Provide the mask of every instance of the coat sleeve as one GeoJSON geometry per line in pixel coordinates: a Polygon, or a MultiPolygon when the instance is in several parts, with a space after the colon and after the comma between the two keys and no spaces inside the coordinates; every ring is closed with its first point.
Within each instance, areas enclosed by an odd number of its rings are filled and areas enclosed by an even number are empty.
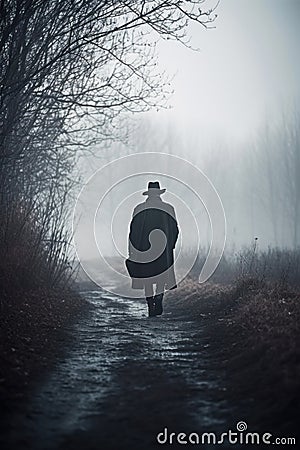
{"type": "Polygon", "coordinates": [[[171,209],[169,216],[169,238],[170,246],[173,250],[174,249],[178,238],[179,230],[175,212],[175,210],[172,206],[171,209]]]}
{"type": "Polygon", "coordinates": [[[134,226],[135,210],[133,212],[131,221],[130,226],[128,240],[128,251],[129,259],[131,255],[132,257],[133,251],[132,240],[131,242],[134,226]]]}
{"type": "Polygon", "coordinates": [[[138,207],[136,207],[133,212],[132,217],[131,223],[130,224],[130,228],[128,242],[128,251],[129,257],[133,255],[134,254],[134,250],[139,247],[138,246],[139,235],[141,224],[141,216],[140,211],[138,207]]]}

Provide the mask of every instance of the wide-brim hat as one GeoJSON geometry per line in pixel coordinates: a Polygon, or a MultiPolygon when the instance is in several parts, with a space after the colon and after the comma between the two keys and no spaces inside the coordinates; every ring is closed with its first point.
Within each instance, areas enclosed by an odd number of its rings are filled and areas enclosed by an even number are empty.
{"type": "Polygon", "coordinates": [[[156,194],[160,195],[164,193],[166,191],[165,187],[164,189],[160,189],[160,185],[158,181],[154,182],[149,182],[148,185],[148,190],[144,192],[143,191],[143,195],[147,195],[156,194]]]}

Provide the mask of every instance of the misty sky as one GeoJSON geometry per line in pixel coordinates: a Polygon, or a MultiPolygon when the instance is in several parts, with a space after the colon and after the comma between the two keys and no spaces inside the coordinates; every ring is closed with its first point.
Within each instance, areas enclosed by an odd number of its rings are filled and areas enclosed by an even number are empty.
{"type": "MultiPolygon", "coordinates": [[[[264,159],[258,159],[249,178],[249,154],[253,154],[252,145],[259,128],[267,123],[272,125],[278,116],[298,103],[300,91],[299,85],[300,73],[299,54],[300,30],[299,24],[300,12],[300,0],[222,0],[217,10],[218,16],[214,24],[215,28],[208,30],[194,24],[189,29],[193,46],[201,48],[200,52],[194,52],[176,42],[167,41],[159,42],[158,47],[160,68],[170,74],[176,74],[172,84],[175,94],[169,99],[170,109],[139,114],[136,118],[146,118],[144,131],[150,136],[145,141],[143,137],[133,145],[132,152],[155,151],[164,151],[165,137],[170,138],[171,152],[197,162],[201,170],[208,175],[218,190],[224,204],[228,225],[227,242],[239,245],[250,242],[255,236],[259,236],[261,247],[274,243],[273,219],[270,214],[269,192],[265,184],[268,174],[264,159]],[[206,164],[212,156],[212,167],[206,164]],[[255,202],[255,215],[253,208],[255,202]]],[[[128,198],[135,192],[135,203],[144,200],[140,194],[145,188],[148,180],[146,176],[135,180],[135,185],[122,184],[122,196],[128,198]]],[[[121,228],[114,234],[120,237],[119,247],[126,253],[128,228],[133,204],[125,208],[126,216],[117,221],[121,228]]],[[[106,161],[85,157],[86,172],[90,175],[106,161]]],[[[181,188],[180,184],[172,186],[170,181],[161,177],[160,181],[169,191],[177,195],[181,188]]],[[[120,155],[117,142],[109,149],[108,156],[111,161],[120,155]]],[[[83,233],[82,238],[84,242],[86,257],[91,255],[87,234],[83,233]]],[[[190,225],[178,208],[178,214],[182,230],[190,225]]],[[[114,189],[107,200],[110,206],[118,200],[118,193],[114,189]]],[[[202,218],[204,245],[209,241],[204,220],[202,218]]],[[[276,178],[276,184],[284,183],[284,173],[280,178],[276,178]]],[[[109,219],[101,224],[110,231],[109,219]]],[[[105,252],[110,253],[111,244],[108,239],[105,252]]],[[[277,209],[281,224],[282,210],[277,209]]],[[[194,244],[185,241],[185,245],[194,244]]]]}
{"type": "Polygon", "coordinates": [[[164,42],[159,44],[160,65],[170,73],[177,73],[173,83],[175,93],[170,100],[173,110],[151,114],[154,118],[165,119],[171,123],[175,122],[184,134],[192,132],[198,134],[202,139],[225,138],[230,141],[234,138],[238,140],[247,139],[265,119],[281,109],[281,105],[288,107],[299,95],[299,83],[300,75],[299,52],[300,30],[299,24],[300,12],[300,0],[222,0],[216,12],[218,16],[215,22],[216,29],[206,30],[195,25],[190,27],[193,45],[200,48],[201,52],[192,52],[174,42],[164,42]]]}

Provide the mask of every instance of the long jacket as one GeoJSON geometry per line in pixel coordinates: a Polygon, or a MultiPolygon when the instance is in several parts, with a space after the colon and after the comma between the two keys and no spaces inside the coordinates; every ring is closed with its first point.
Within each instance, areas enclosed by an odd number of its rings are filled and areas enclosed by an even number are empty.
{"type": "Polygon", "coordinates": [[[143,288],[147,279],[154,283],[160,279],[168,290],[176,287],[176,282],[174,270],[174,250],[179,232],[175,212],[173,206],[161,200],[159,196],[154,197],[149,196],[147,200],[135,207],[130,227],[129,240],[129,258],[126,263],[127,268],[132,279],[132,288],[137,289],[143,288]]]}

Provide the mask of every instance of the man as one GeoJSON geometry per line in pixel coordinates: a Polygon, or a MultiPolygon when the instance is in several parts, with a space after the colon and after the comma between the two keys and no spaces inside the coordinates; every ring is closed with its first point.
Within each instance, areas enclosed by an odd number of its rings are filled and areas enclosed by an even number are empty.
{"type": "Polygon", "coordinates": [[[163,311],[163,306],[162,306],[165,289],[172,289],[177,287],[174,270],[174,250],[179,231],[173,206],[161,200],[161,196],[167,189],[161,189],[158,181],[148,183],[148,190],[142,194],[148,196],[145,202],[138,204],[135,208],[130,226],[129,243],[129,259],[126,260],[126,265],[129,273],[132,279],[132,289],[144,289],[148,308],[149,317],[161,315],[163,311]],[[154,285],[156,285],[155,296],[154,293],[154,285]]]}

